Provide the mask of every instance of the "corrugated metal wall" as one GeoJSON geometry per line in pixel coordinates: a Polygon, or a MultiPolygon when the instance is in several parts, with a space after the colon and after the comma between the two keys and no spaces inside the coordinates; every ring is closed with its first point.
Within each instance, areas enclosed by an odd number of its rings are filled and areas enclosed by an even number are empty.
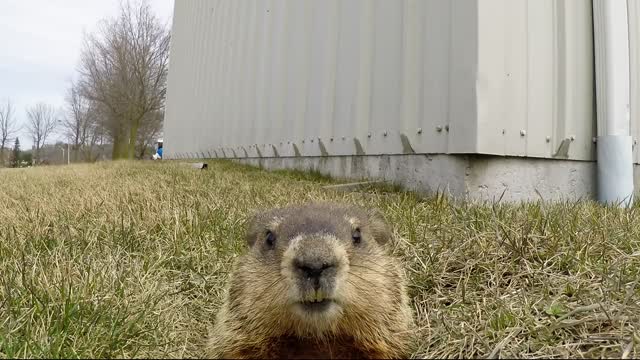
{"type": "Polygon", "coordinates": [[[316,1],[294,0],[182,0],[176,2],[174,22],[165,131],[166,155],[201,153],[227,157],[351,155],[355,154],[473,152],[476,147],[476,129],[474,99],[476,13],[474,1],[422,0],[415,1],[361,0],[330,0],[316,1]]]}
{"type": "MultiPolygon", "coordinates": [[[[594,160],[595,112],[591,2],[584,0],[176,0],[165,128],[165,153],[169,156],[253,157],[423,153],[472,153],[594,160]]],[[[637,79],[639,64],[640,5],[630,0],[632,36],[632,112],[634,137],[640,133],[637,123],[640,92],[637,79]]]]}

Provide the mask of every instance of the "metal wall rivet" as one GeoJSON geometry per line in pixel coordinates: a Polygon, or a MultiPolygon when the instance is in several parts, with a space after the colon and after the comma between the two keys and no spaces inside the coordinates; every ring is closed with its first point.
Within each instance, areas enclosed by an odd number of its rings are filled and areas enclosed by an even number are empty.
{"type": "Polygon", "coordinates": [[[330,139],[330,142],[333,142],[334,140],[334,139],[332,136],[330,139]]]}
{"type": "Polygon", "coordinates": [[[345,140],[347,138],[343,136],[342,139],[343,140],[345,140]]]}
{"type": "Polygon", "coordinates": [[[443,129],[443,127],[441,126],[436,126],[436,130],[437,132],[441,132],[443,129]]]}
{"type": "Polygon", "coordinates": [[[369,132],[367,136],[370,138],[372,137],[372,134],[370,133],[369,132]]]}
{"type": "Polygon", "coordinates": [[[388,134],[387,131],[384,131],[383,135],[385,138],[388,134]]]}
{"type": "Polygon", "coordinates": [[[592,140],[593,143],[597,143],[597,137],[593,137],[592,140]]]}
{"type": "Polygon", "coordinates": [[[526,130],[521,130],[520,133],[520,135],[524,137],[525,135],[526,137],[526,130]]]}
{"type": "Polygon", "coordinates": [[[449,125],[446,125],[445,128],[446,131],[448,132],[450,130],[449,125]]]}
{"type": "Polygon", "coordinates": [[[573,134],[570,138],[571,141],[574,141],[576,138],[573,134]]]}
{"type": "Polygon", "coordinates": [[[422,128],[418,128],[417,132],[418,134],[422,134],[422,128]]]}
{"type": "Polygon", "coordinates": [[[545,140],[546,140],[547,143],[549,143],[551,139],[550,135],[549,137],[548,135],[545,140]]]}
{"type": "Polygon", "coordinates": [[[503,135],[506,134],[506,129],[502,129],[502,133],[503,135]]]}

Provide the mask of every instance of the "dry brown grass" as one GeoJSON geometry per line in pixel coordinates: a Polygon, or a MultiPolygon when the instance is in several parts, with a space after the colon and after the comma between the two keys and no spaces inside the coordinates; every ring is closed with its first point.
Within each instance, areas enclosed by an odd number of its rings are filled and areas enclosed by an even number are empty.
{"type": "Polygon", "coordinates": [[[344,201],[382,208],[398,235],[393,251],[405,260],[418,325],[415,357],[640,357],[640,208],[623,211],[586,202],[554,204],[492,205],[453,203],[440,196],[423,201],[411,194],[374,187],[350,194],[324,190],[321,185],[330,181],[312,174],[271,173],[221,162],[210,163],[210,170],[200,171],[173,163],[122,162],[114,163],[0,171],[0,357],[199,357],[199,346],[218,307],[231,262],[244,248],[241,240],[244,221],[253,210],[317,199],[344,201]]]}

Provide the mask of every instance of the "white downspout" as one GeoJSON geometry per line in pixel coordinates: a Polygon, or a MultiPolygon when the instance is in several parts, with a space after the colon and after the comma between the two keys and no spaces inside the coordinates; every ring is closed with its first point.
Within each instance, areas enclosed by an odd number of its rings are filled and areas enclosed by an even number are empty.
{"type": "Polygon", "coordinates": [[[597,117],[597,166],[598,198],[600,202],[628,206],[632,203],[634,188],[633,180],[632,139],[630,135],[630,74],[628,13],[626,0],[593,0],[594,40],[596,79],[597,117]]]}

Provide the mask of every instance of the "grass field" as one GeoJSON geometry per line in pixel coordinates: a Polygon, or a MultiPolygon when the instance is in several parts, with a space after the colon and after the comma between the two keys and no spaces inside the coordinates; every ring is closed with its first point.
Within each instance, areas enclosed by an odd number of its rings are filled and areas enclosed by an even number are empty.
{"type": "Polygon", "coordinates": [[[422,200],[411,194],[378,187],[345,194],[321,188],[331,181],[313,174],[272,173],[222,162],[213,162],[205,172],[174,163],[122,162],[0,171],[0,357],[195,357],[216,311],[233,257],[244,250],[242,241],[243,223],[252,210],[311,200],[336,200],[381,208],[398,237],[391,250],[405,260],[418,327],[415,357],[640,357],[640,206],[626,211],[585,203],[506,205],[478,205],[451,202],[443,197],[422,200]]]}

